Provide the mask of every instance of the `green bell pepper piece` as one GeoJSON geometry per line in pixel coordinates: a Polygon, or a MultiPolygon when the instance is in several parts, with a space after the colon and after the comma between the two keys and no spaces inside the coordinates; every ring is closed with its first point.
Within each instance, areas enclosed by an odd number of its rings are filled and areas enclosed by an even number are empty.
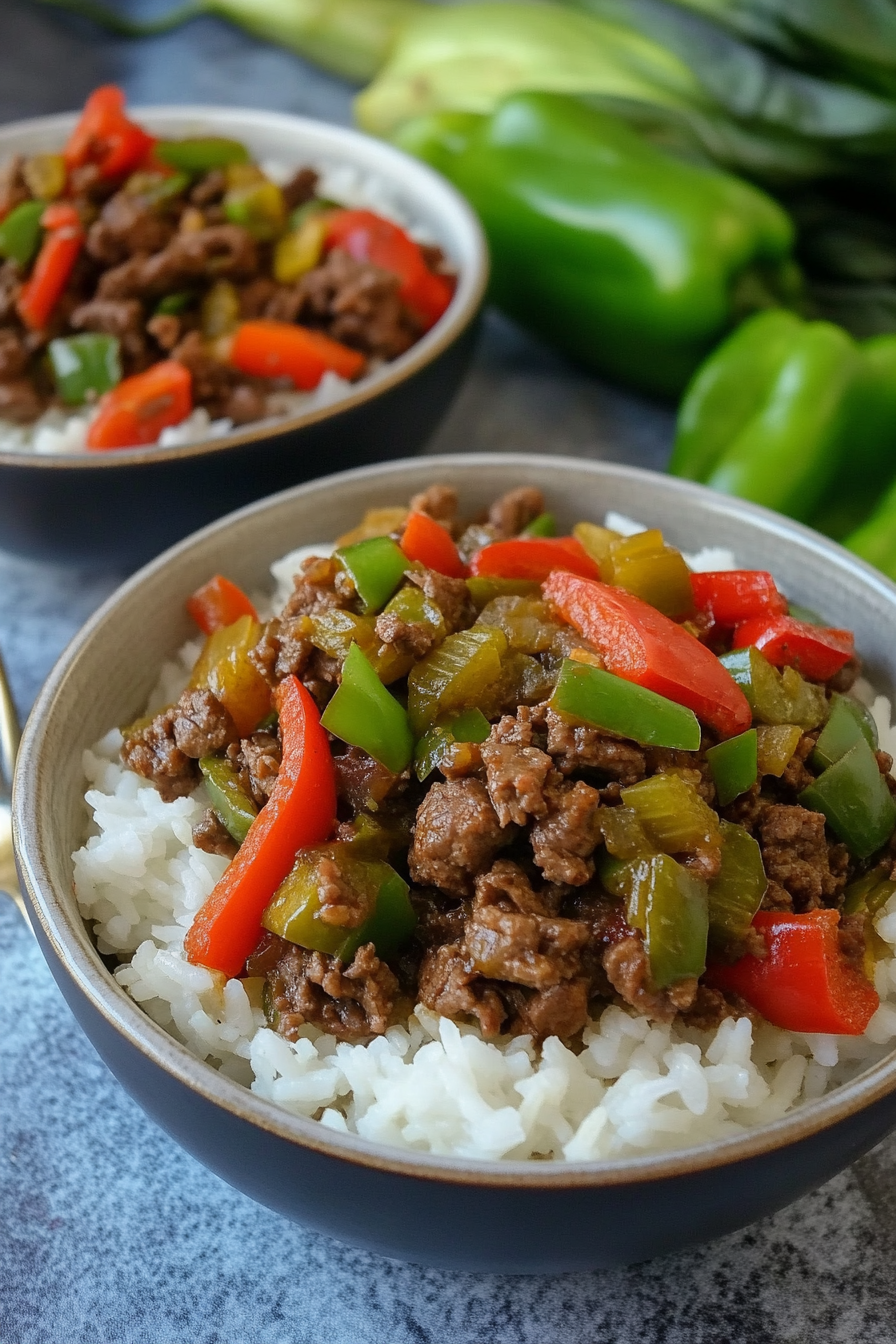
{"type": "Polygon", "coordinates": [[[720,661],[743,691],[752,709],[754,720],[771,725],[793,724],[809,729],[819,726],[827,718],[828,706],[823,688],[805,681],[793,668],[785,668],[783,673],[774,668],[757,648],[752,646],[721,655],[720,661]]]}
{"type": "Polygon", "coordinates": [[[47,207],[46,201],[25,201],[13,209],[0,223],[0,256],[15,261],[23,270],[28,265],[38,250],[42,232],[40,222],[42,216],[47,207]]]}
{"type": "Polygon", "coordinates": [[[492,254],[491,297],[506,313],[598,372],[654,393],[676,396],[708,352],[735,322],[754,309],[789,301],[794,289],[793,226],[784,211],[759,189],[719,171],[683,162],[655,148],[616,117],[558,94],[532,92],[509,96],[490,117],[439,112],[408,123],[395,137],[398,143],[445,173],[470,200],[484,224],[492,254]]]}
{"type": "Polygon", "coordinates": [[[896,805],[881,774],[872,749],[863,735],[843,756],[821,774],[814,783],[800,793],[799,801],[802,806],[822,812],[831,828],[857,858],[867,858],[888,840],[896,824],[896,805]]]}
{"type": "Polygon", "coordinates": [[[832,623],[813,609],[794,603],[788,603],[788,614],[792,617],[805,623],[822,627],[830,627],[832,623]]]}
{"type": "Polygon", "coordinates": [[[721,950],[745,937],[764,896],[768,885],[759,844],[742,826],[721,820],[719,824],[722,835],[722,857],[721,868],[716,878],[708,883],[709,918],[709,943],[716,950],[721,950]]]}
{"type": "Polygon", "coordinates": [[[544,512],[531,521],[523,530],[520,535],[538,537],[556,537],[556,519],[554,514],[550,512],[544,512]]]}
{"type": "Polygon", "coordinates": [[[667,854],[657,854],[625,862],[605,856],[599,863],[599,877],[608,891],[627,900],[627,922],[643,933],[650,966],[650,976],[654,988],[661,989],[682,979],[700,976],[705,969],[709,922],[707,885],[667,854]]]}
{"type": "Polygon", "coordinates": [[[817,771],[823,771],[835,763],[861,739],[866,741],[873,751],[879,746],[875,723],[865,707],[851,697],[835,693],[832,699],[832,706],[829,718],[819,737],[808,762],[817,771]]]}
{"type": "Polygon", "coordinates": [[[250,156],[246,146],[235,140],[224,137],[211,136],[158,141],[155,146],[155,155],[169,166],[185,173],[200,174],[232,164],[249,163],[250,156]]]}
{"type": "Polygon", "coordinates": [[[408,676],[408,714],[414,733],[420,737],[446,714],[478,706],[488,702],[502,674],[502,658],[507,652],[507,638],[501,630],[489,626],[461,631],[448,636],[441,645],[413,666],[408,676]]]}
{"type": "Polygon", "coordinates": [[[489,735],[491,726],[487,718],[476,707],[462,712],[445,724],[436,725],[425,733],[417,743],[414,758],[414,767],[418,780],[422,783],[437,767],[448,749],[457,742],[470,743],[482,743],[489,735]]]}
{"type": "Polygon", "coordinates": [[[87,333],[76,336],[51,340],[48,347],[48,357],[58,392],[67,405],[81,405],[92,395],[96,398],[119,384],[122,376],[119,340],[114,336],[97,333],[87,333]]]}
{"type": "Polygon", "coordinates": [[[394,773],[400,773],[411,760],[414,744],[407,713],[381,682],[362,651],[356,644],[351,644],[343,667],[341,683],[324,711],[321,721],[325,728],[343,741],[362,749],[394,773]]]}
{"type": "Polygon", "coordinates": [[[363,604],[365,614],[378,611],[382,608],[398,587],[410,563],[397,544],[388,535],[370,538],[339,549],[335,553],[335,558],[351,576],[363,604]]]}
{"type": "Polygon", "coordinates": [[[710,765],[720,806],[725,806],[750,788],[758,776],[757,734],[755,729],[750,729],[734,737],[726,740],[707,750],[706,758],[710,765]]]}
{"type": "Polygon", "coordinates": [[[258,812],[255,802],[243,789],[238,772],[228,760],[221,757],[212,756],[199,759],[199,764],[213,808],[232,837],[238,844],[242,844],[258,812]]]}
{"type": "Polygon", "coordinates": [[[360,946],[373,941],[378,957],[392,957],[409,938],[417,919],[410,903],[408,885],[384,860],[363,857],[363,848],[356,853],[352,842],[338,843],[300,850],[292,869],[278,889],[262,917],[262,926],[283,938],[307,949],[329,953],[348,963],[360,946]],[[359,927],[352,929],[326,923],[320,917],[318,865],[323,858],[335,862],[346,881],[364,894],[373,911],[359,927]]]}
{"type": "Polygon", "coordinates": [[[505,579],[494,577],[474,577],[466,579],[466,584],[477,610],[481,612],[491,601],[500,596],[541,597],[541,584],[532,581],[505,579]]]}
{"type": "Polygon", "coordinates": [[[851,883],[845,888],[842,910],[843,914],[851,914],[863,912],[874,915],[885,905],[896,890],[896,882],[882,876],[880,869],[876,868],[851,883]]]}
{"type": "Polygon", "coordinates": [[[550,705],[558,712],[621,735],[643,744],[694,751],[700,748],[701,730],[694,712],[653,692],[596,667],[567,659],[563,663],[550,705]]]}
{"type": "Polygon", "coordinates": [[[185,311],[196,299],[195,291],[182,291],[165,296],[159,301],[154,310],[154,314],[173,315],[178,315],[185,311]]]}

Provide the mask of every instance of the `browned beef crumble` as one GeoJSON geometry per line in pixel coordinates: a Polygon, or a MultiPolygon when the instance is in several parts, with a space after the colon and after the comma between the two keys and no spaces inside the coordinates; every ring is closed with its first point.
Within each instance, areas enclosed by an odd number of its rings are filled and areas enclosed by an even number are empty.
{"type": "Polygon", "coordinates": [[[245,739],[229,744],[226,755],[239,773],[242,788],[251,796],[258,807],[263,807],[268,800],[278,777],[282,756],[280,740],[273,732],[258,730],[245,739]]]}
{"type": "Polygon", "coordinates": [[[205,852],[233,858],[237,852],[238,847],[224,824],[212,809],[207,809],[202,818],[192,829],[192,841],[195,846],[205,852]]]}
{"type": "Polygon", "coordinates": [[[486,869],[509,838],[502,828],[484,785],[476,778],[433,784],[418,809],[412,846],[408,856],[409,871],[414,882],[438,887],[449,894],[461,896],[471,893],[475,877],[486,869]]]}
{"type": "Polygon", "coordinates": [[[380,656],[390,647],[399,655],[412,657],[415,661],[423,658],[435,644],[435,635],[430,626],[423,622],[408,622],[402,619],[395,613],[384,613],[377,617],[375,627],[377,638],[381,641],[380,656]]]}
{"type": "Polygon", "coordinates": [[[568,775],[582,769],[594,769],[623,785],[631,785],[643,779],[647,774],[645,750],[636,744],[591,727],[572,724],[548,706],[545,713],[547,732],[546,750],[562,774],[568,775]]]}
{"type": "Polygon", "coordinates": [[[488,521],[496,536],[500,538],[516,537],[528,524],[545,511],[544,498],[541,491],[534,487],[519,487],[510,491],[496,500],[489,510],[488,521]]]}
{"type": "Polygon", "coordinates": [[[177,703],[155,716],[149,724],[125,735],[121,753],[124,763],[136,772],[154,783],[166,801],[190,793],[200,780],[196,762],[202,757],[214,754],[238,739],[238,733],[230,713],[209,690],[186,690],[177,703]]]}
{"type": "Polygon", "coordinates": [[[513,716],[505,716],[492,727],[489,738],[480,748],[481,759],[485,769],[487,790],[502,828],[510,824],[525,825],[529,817],[543,817],[549,809],[545,795],[545,784],[553,768],[550,756],[532,744],[531,723],[521,723],[513,716]]]}
{"type": "Polygon", "coordinates": [[[847,876],[841,847],[833,847],[836,871],[832,871],[823,815],[800,806],[773,804],[766,808],[759,825],[760,841],[764,865],[769,881],[769,889],[763,902],[764,908],[791,909],[802,912],[836,904],[839,895],[845,886],[847,876]]]}
{"type": "Polygon", "coordinates": [[[428,569],[422,568],[407,571],[406,577],[421,589],[439,607],[449,633],[465,628],[475,620],[475,610],[465,580],[448,577],[428,569]]]}
{"type": "Polygon", "coordinates": [[[409,507],[411,512],[424,513],[448,528],[452,528],[456,520],[458,508],[458,495],[455,488],[442,484],[434,484],[411,498],[409,507]]]}
{"type": "Polygon", "coordinates": [[[300,1026],[311,1024],[343,1040],[362,1041],[383,1033],[388,1027],[398,991],[397,979],[386,963],[377,958],[373,945],[369,943],[360,947],[347,967],[331,955],[306,950],[273,935],[267,935],[247,965],[249,975],[264,975],[268,985],[276,1029],[289,1040],[296,1040],[300,1026]]]}
{"type": "Polygon", "coordinates": [[[338,797],[355,813],[378,810],[381,804],[388,798],[401,790],[407,782],[407,773],[397,775],[360,748],[350,746],[340,754],[333,754],[338,797]]]}
{"type": "Polygon", "coordinates": [[[545,791],[546,813],[538,818],[532,827],[531,838],[534,859],[548,881],[578,886],[584,885],[594,874],[592,855],[601,837],[598,815],[600,800],[597,790],[583,781],[569,782],[550,781],[545,791]]]}

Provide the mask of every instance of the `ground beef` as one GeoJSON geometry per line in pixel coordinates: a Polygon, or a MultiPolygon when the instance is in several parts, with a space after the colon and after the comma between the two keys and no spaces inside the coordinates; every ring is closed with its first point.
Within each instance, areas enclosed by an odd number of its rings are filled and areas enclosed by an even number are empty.
{"type": "Polygon", "coordinates": [[[437,483],[412,497],[409,507],[411,512],[423,513],[439,522],[450,530],[456,520],[458,507],[458,494],[454,487],[437,483]]]}
{"type": "Polygon", "coordinates": [[[0,328],[0,380],[14,379],[24,372],[28,361],[28,356],[23,344],[20,333],[13,328],[0,328]]]}
{"type": "Polygon", "coordinates": [[[321,614],[332,609],[346,609],[352,606],[357,596],[348,576],[334,559],[311,556],[302,561],[301,572],[294,577],[294,590],[283,609],[283,618],[287,620],[306,615],[321,614]]]}
{"type": "Polygon", "coordinates": [[[342,666],[340,661],[314,648],[309,659],[304,676],[304,684],[321,709],[325,708],[340,682],[342,666]]]}
{"type": "Polygon", "coordinates": [[[707,1031],[716,1030],[724,1019],[732,1017],[749,1017],[755,1026],[763,1021],[753,1008],[736,994],[727,994],[703,984],[699,984],[692,1005],[681,1013],[681,1021],[689,1027],[707,1031]]]}
{"type": "MultiPolygon", "coordinates": [[[[795,805],[774,804],[767,807],[759,824],[760,841],[765,870],[769,880],[769,890],[763,903],[765,908],[788,908],[781,891],[789,898],[791,908],[801,913],[835,903],[846,882],[846,871],[832,873],[829,860],[829,849],[825,834],[825,820],[823,814],[795,805]]],[[[843,868],[841,849],[834,848],[838,869],[843,868]]]]}
{"type": "Polygon", "coordinates": [[[213,169],[206,173],[192,188],[189,195],[190,202],[197,207],[203,207],[218,203],[223,197],[227,189],[227,177],[222,169],[213,169]]]}
{"type": "Polygon", "coordinates": [[[384,1033],[389,1024],[398,990],[398,982],[389,967],[377,957],[372,942],[360,947],[346,970],[337,958],[320,952],[313,952],[269,935],[248,964],[249,974],[264,974],[269,988],[275,1029],[289,1040],[297,1040],[300,1027],[307,1023],[344,1040],[361,1041],[384,1033]]]}
{"type": "Polygon", "coordinates": [[[318,895],[320,906],[318,918],[324,923],[336,927],[351,929],[358,928],[370,917],[375,907],[375,893],[361,888],[349,881],[337,863],[332,859],[324,857],[317,864],[318,895]]]}
{"type": "Polygon", "coordinates": [[[313,652],[313,647],[306,635],[305,619],[300,617],[295,619],[273,620],[268,622],[258,643],[249,653],[249,658],[271,686],[275,686],[288,675],[301,676],[304,671],[313,652]]]}
{"type": "Polygon", "coordinates": [[[549,881],[577,886],[584,885],[594,874],[593,852],[601,837],[598,816],[600,800],[598,791],[582,781],[550,783],[544,792],[548,808],[547,813],[536,821],[530,834],[535,861],[549,881]]]}
{"type": "Polygon", "coordinates": [[[727,821],[743,826],[749,833],[753,833],[772,802],[762,795],[760,783],[754,783],[751,787],[731,803],[720,810],[720,815],[727,821]]]}
{"type": "Polygon", "coordinates": [[[341,754],[333,757],[338,797],[355,812],[374,810],[391,795],[398,791],[406,781],[406,777],[391,771],[360,748],[351,745],[341,754]]]}
{"type": "Polygon", "coordinates": [[[281,745],[278,737],[269,731],[258,730],[247,738],[229,744],[226,755],[239,773],[242,789],[251,796],[258,807],[263,807],[269,798],[277,779],[282,759],[281,745]]]}
{"type": "Polygon", "coordinates": [[[131,373],[142,371],[150,360],[144,332],[144,312],[142,304],[137,299],[121,300],[95,299],[77,307],[72,313],[69,320],[71,326],[76,330],[108,334],[119,338],[126,372],[131,373]]]}
{"type": "Polygon", "coordinates": [[[544,499],[541,491],[534,487],[525,486],[516,488],[503,495],[492,504],[488,516],[488,523],[498,538],[507,538],[517,536],[531,522],[545,510],[544,499]]]}
{"type": "Polygon", "coordinates": [[[0,322],[5,322],[9,320],[17,320],[16,303],[21,290],[22,278],[17,263],[8,260],[0,264],[0,322]]]}
{"type": "Polygon", "coordinates": [[[853,969],[863,974],[866,973],[864,967],[866,951],[866,926],[867,918],[864,911],[853,914],[841,915],[838,931],[839,948],[842,956],[853,969]]]}
{"type": "Polygon", "coordinates": [[[474,970],[468,967],[460,944],[447,943],[427,951],[420,966],[418,984],[418,1000],[426,1007],[444,1016],[452,1018],[475,1018],[479,1023],[483,1035],[487,1037],[499,1034],[507,1013],[501,995],[474,970]]]}
{"type": "Polygon", "coordinates": [[[281,187],[281,191],[286,209],[291,212],[315,198],[319,178],[319,174],[311,168],[302,168],[295,173],[292,178],[281,187]]]}
{"type": "Polygon", "coordinates": [[[438,887],[450,894],[464,896],[472,890],[474,878],[486,869],[509,838],[501,826],[485,787],[479,780],[468,778],[431,786],[417,812],[413,840],[408,858],[411,881],[438,887]]]}
{"type": "Polygon", "coordinates": [[[646,759],[644,750],[632,742],[621,739],[591,727],[571,725],[554,710],[549,708],[544,712],[547,731],[547,750],[559,770],[566,776],[579,769],[596,769],[623,785],[630,785],[646,777],[646,759]]]}
{"type": "Polygon", "coordinates": [[[166,354],[173,350],[180,340],[183,333],[183,325],[180,317],[174,314],[159,313],[150,318],[146,325],[146,331],[166,354]]]}
{"type": "Polygon", "coordinates": [[[150,256],[138,255],[103,273],[98,284],[97,297],[117,299],[158,297],[187,288],[198,281],[224,278],[248,280],[257,272],[259,260],[255,242],[245,230],[235,225],[222,224],[192,232],[178,232],[166,248],[150,256]]]}
{"type": "Polygon", "coordinates": [[[407,351],[420,335],[420,327],[399,298],[400,280],[396,275],[363,261],[358,261],[337,247],[329,252],[322,264],[306,274],[293,289],[275,295],[265,315],[276,320],[301,321],[323,327],[331,337],[376,358],[390,360],[407,351]]]}
{"type": "Polygon", "coordinates": [[[21,424],[30,423],[40,415],[43,409],[43,403],[32,382],[26,376],[0,381],[0,420],[6,420],[21,424]]]}
{"type": "Polygon", "coordinates": [[[412,621],[407,622],[394,613],[383,612],[376,618],[375,633],[381,642],[380,657],[390,648],[400,655],[420,660],[428,653],[435,643],[435,637],[431,626],[423,622],[412,621]]]}
{"type": "Polygon", "coordinates": [[[192,829],[192,843],[198,848],[206,852],[220,855],[232,859],[237,852],[238,846],[222,821],[212,809],[207,809],[202,818],[192,829]]]}
{"type": "Polygon", "coordinates": [[[162,711],[145,726],[125,735],[121,753],[124,763],[137,773],[153,782],[166,802],[190,793],[199,781],[199,773],[195,763],[200,757],[216,752],[238,737],[232,718],[210,691],[184,691],[178,703],[162,711]]]}
{"type": "Polygon", "coordinates": [[[192,378],[192,393],[194,403],[205,408],[213,419],[228,416],[232,398],[237,388],[245,384],[245,379],[237,370],[210,356],[199,332],[190,330],[171,352],[171,357],[189,370],[192,378]]]}
{"type": "Polygon", "coordinates": [[[796,795],[815,782],[815,777],[806,766],[805,762],[815,748],[818,733],[808,734],[804,733],[798,743],[793,755],[780,778],[780,786],[796,795]]]}
{"type": "Polygon", "coordinates": [[[851,689],[861,674],[862,668],[861,662],[857,655],[853,655],[844,665],[826,684],[826,689],[830,692],[846,693],[851,689]]]}
{"type": "Polygon", "coordinates": [[[169,244],[174,235],[176,227],[173,219],[160,213],[139,196],[120,191],[113,195],[104,205],[99,217],[89,228],[86,243],[86,252],[105,266],[114,266],[132,256],[159,252],[169,244]]]}
{"type": "Polygon", "coordinates": [[[238,741],[239,735],[232,717],[224,705],[207,689],[185,690],[171,713],[173,737],[178,748],[187,756],[196,760],[217,753],[230,744],[238,741]]]}
{"type": "Polygon", "coordinates": [[[31,195],[23,174],[25,160],[23,155],[14,155],[0,166],[0,219],[4,217],[19,205],[29,200],[31,195]]]}
{"type": "Polygon", "coordinates": [[[642,1014],[664,1022],[671,1021],[678,1012],[688,1010],[695,1002],[698,986],[696,978],[684,979],[660,992],[650,989],[649,961],[641,936],[633,931],[631,935],[611,944],[603,953],[602,962],[609,982],[623,1000],[642,1014]]]}
{"type": "Polygon", "coordinates": [[[552,760],[546,753],[528,744],[531,740],[531,728],[527,722],[523,728],[514,716],[505,716],[492,726],[489,738],[480,747],[481,759],[485,768],[487,789],[501,826],[526,824],[528,817],[543,817],[549,809],[544,794],[545,783],[552,771],[552,760]]]}
{"type": "Polygon", "coordinates": [[[507,1028],[512,1035],[531,1035],[537,1044],[549,1037],[556,1037],[565,1042],[576,1036],[585,1026],[588,1018],[589,980],[584,977],[577,977],[541,990],[532,990],[510,985],[503,988],[503,997],[514,1014],[507,1028]]]}
{"type": "Polygon", "coordinates": [[[469,902],[452,900],[436,890],[421,891],[411,887],[410,898],[417,920],[413,936],[414,943],[420,948],[429,949],[447,943],[462,943],[466,920],[469,914],[469,902]]]}
{"type": "Polygon", "coordinates": [[[424,591],[425,595],[439,607],[449,633],[469,627],[475,618],[475,611],[469,591],[464,580],[448,577],[428,569],[406,571],[406,577],[424,591]]]}
{"type": "Polygon", "coordinates": [[[588,940],[589,930],[586,924],[545,912],[522,871],[512,862],[499,859],[490,872],[477,880],[474,906],[465,930],[464,949],[468,962],[486,977],[542,989],[572,978],[581,971],[581,952],[588,940]]]}

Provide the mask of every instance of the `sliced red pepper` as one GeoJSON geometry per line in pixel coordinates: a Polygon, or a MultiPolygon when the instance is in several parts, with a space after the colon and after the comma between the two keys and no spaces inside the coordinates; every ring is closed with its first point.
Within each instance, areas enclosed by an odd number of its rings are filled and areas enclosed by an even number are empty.
{"type": "Polygon", "coordinates": [[[41,223],[47,232],[30,276],[21,289],[16,305],[19,315],[26,326],[33,330],[41,330],[46,326],[59,299],[65,289],[83,245],[85,236],[79,215],[73,206],[66,203],[57,203],[48,207],[41,217],[41,223]]]}
{"type": "Polygon", "coordinates": [[[398,276],[401,281],[399,297],[421,322],[425,331],[433,326],[446,310],[453,296],[453,286],[447,277],[435,274],[429,269],[420,246],[400,227],[368,210],[336,210],[327,215],[327,231],[324,244],[326,251],[338,246],[357,260],[369,262],[398,276]]]}
{"type": "Polygon", "coordinates": [[[420,562],[429,569],[450,577],[461,578],[465,577],[467,570],[447,529],[425,513],[413,513],[409,517],[399,546],[410,561],[420,562]]]}
{"type": "Polygon", "coordinates": [[[779,591],[770,572],[755,570],[733,570],[691,574],[691,584],[697,609],[712,620],[716,626],[731,628],[755,616],[786,614],[788,602],[779,591]]]}
{"type": "Polygon", "coordinates": [[[186,602],[187,612],[207,636],[217,630],[231,625],[241,617],[247,615],[257,622],[258,618],[256,609],[246,594],[234,583],[222,575],[217,575],[195,591],[186,602]]]}
{"type": "Polygon", "coordinates": [[[554,604],[563,618],[581,632],[601,653],[607,670],[692,709],[699,719],[726,739],[750,728],[753,715],[745,695],[715,655],[695,638],[691,633],[642,600],[624,590],[560,571],[552,573],[543,587],[544,594],[554,604]]]}
{"type": "Polygon", "coordinates": [[[68,171],[93,163],[98,167],[103,178],[112,179],[121,177],[137,168],[150,154],[156,141],[139,126],[127,118],[124,112],[125,94],[115,85],[105,85],[95,90],[87,99],[79,121],[63,151],[68,171]]]}
{"type": "Polygon", "coordinates": [[[599,578],[599,567],[575,537],[542,538],[538,537],[521,537],[513,539],[491,543],[474,554],[470,562],[471,575],[543,582],[554,571],[563,570],[588,578],[599,578]]]}
{"type": "Polygon", "coordinates": [[[106,450],[154,443],[164,428],[178,424],[192,412],[192,379],[189,371],[177,361],[167,360],[153,366],[145,372],[125,379],[100,399],[98,414],[88,428],[87,447],[92,450],[106,450]]]}
{"type": "Polygon", "coordinates": [[[279,718],[284,757],[270,798],[253,822],[240,849],[211,894],[197,914],[184,942],[188,961],[220,971],[229,977],[237,976],[262,935],[261,917],[273,894],[291,868],[298,849],[326,841],[334,825],[336,813],[335,775],[327,734],[321,726],[319,712],[311,695],[294,675],[279,684],[274,697],[279,718]]]}
{"type": "Polygon", "coordinates": [[[789,1031],[851,1035],[862,1035],[879,1004],[879,996],[867,978],[844,959],[838,941],[839,911],[817,910],[803,915],[761,911],[754,917],[753,925],[764,937],[769,954],[763,960],[749,954],[730,965],[710,965],[705,976],[708,983],[721,990],[737,993],[774,1025],[789,1031]]]}
{"type": "Polygon", "coordinates": [[[243,322],[237,329],[230,349],[229,360],[235,367],[252,376],[268,378],[289,377],[299,390],[310,390],[317,387],[326,371],[330,370],[350,381],[360,374],[365,364],[364,356],[316,331],[297,325],[270,320],[243,322]]]}
{"type": "Polygon", "coordinates": [[[810,680],[824,681],[834,676],[855,653],[854,636],[849,630],[815,626],[786,615],[770,617],[756,617],[741,624],[735,630],[733,648],[756,646],[775,667],[792,666],[810,680]]]}

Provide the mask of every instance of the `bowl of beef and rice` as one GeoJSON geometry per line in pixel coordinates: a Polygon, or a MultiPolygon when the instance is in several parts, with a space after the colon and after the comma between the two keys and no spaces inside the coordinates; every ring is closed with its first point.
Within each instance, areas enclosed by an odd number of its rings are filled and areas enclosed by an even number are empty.
{"type": "Polygon", "coordinates": [[[81,112],[0,127],[0,546],[45,558],[111,559],[133,564],[236,506],[319,473],[415,452],[439,422],[468,365],[487,274],[486,247],[473,212],[445,180],[393,149],[350,130],[272,112],[197,107],[126,109],[121,91],[110,85],[93,92],[81,112]]]}
{"type": "Polygon", "coordinates": [[[73,1011],[108,1064],[148,1113],[213,1170],[283,1214],[389,1256],[468,1269],[533,1272],[625,1264],[744,1226],[831,1177],[896,1124],[896,909],[892,697],[896,679],[896,588],[876,572],[800,525],[693,485],[628,467],[498,454],[380,465],[297,487],[214,524],[140,571],[91,620],[51,674],[24,734],[14,799],[17,852],[39,942],[73,1011]]]}

